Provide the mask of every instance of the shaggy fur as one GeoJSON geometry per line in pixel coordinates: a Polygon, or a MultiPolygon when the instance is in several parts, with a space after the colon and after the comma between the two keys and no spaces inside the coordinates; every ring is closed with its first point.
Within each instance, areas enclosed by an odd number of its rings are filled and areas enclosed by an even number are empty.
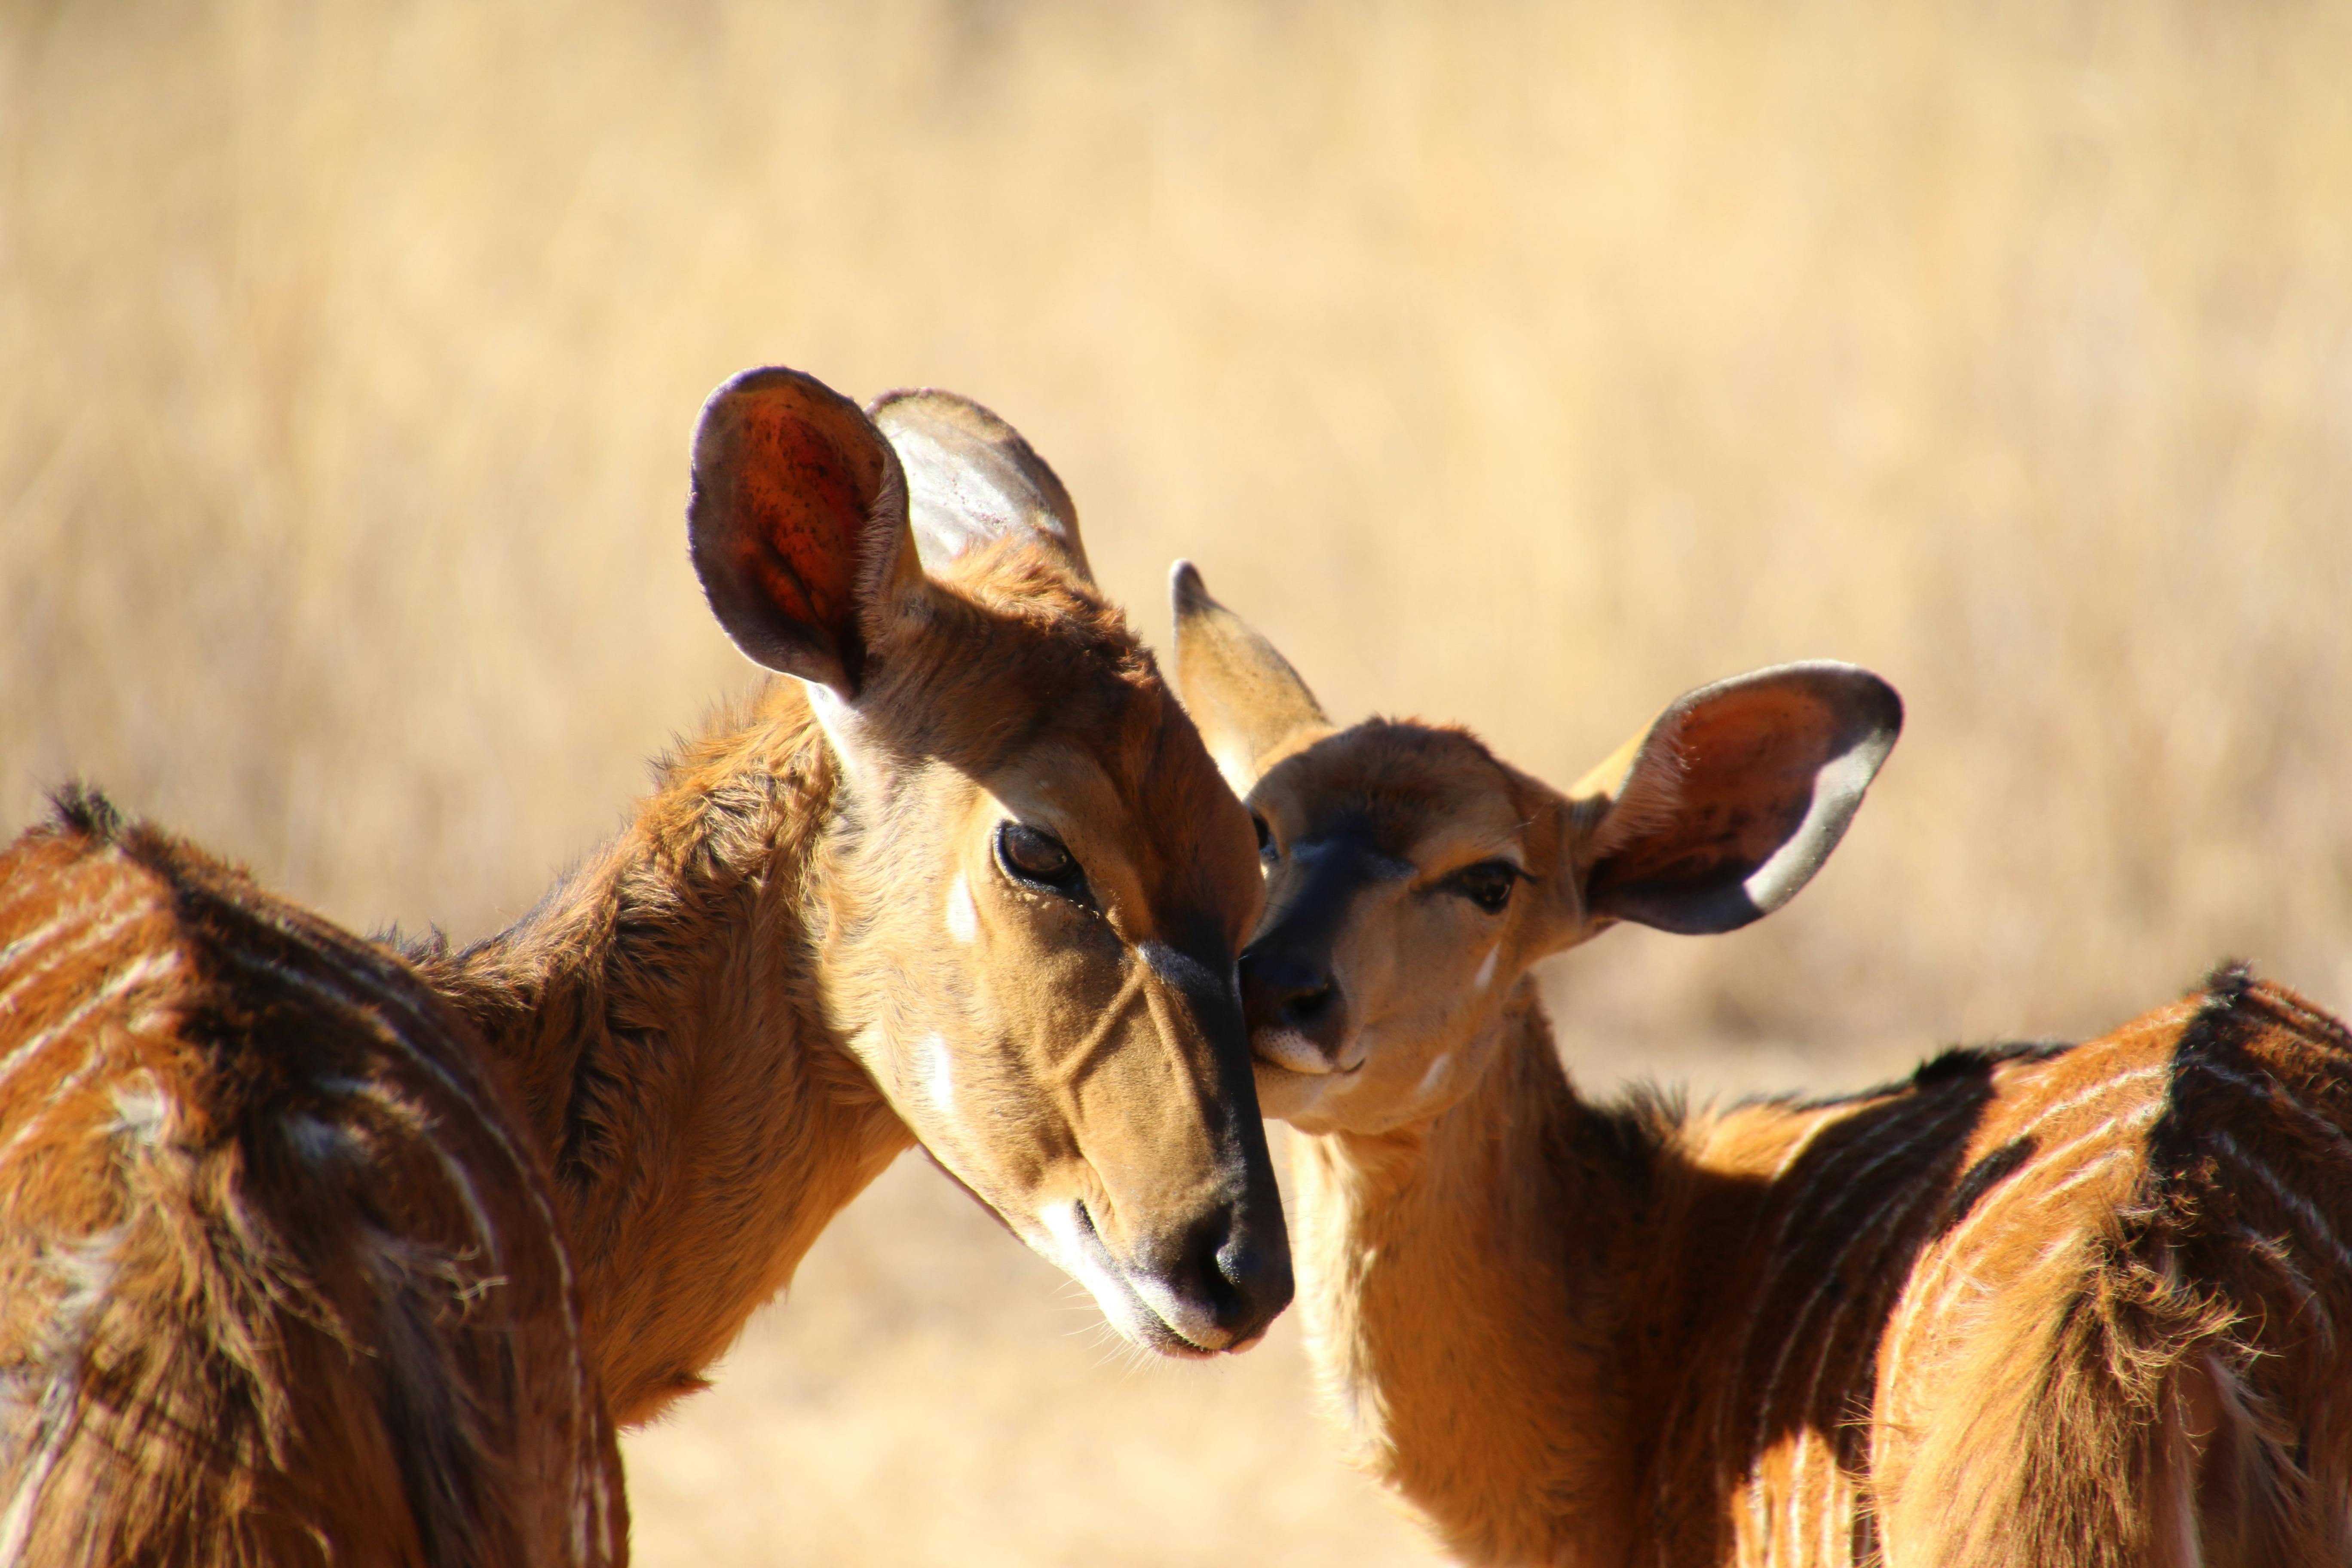
{"type": "Polygon", "coordinates": [[[0,858],[0,1562],[52,1564],[594,1564],[621,1555],[623,1527],[617,1451],[581,1337],[579,1297],[534,1144],[469,1026],[391,955],[265,893],[239,872],[151,827],[122,824],[98,796],[76,792],[0,858]]]}

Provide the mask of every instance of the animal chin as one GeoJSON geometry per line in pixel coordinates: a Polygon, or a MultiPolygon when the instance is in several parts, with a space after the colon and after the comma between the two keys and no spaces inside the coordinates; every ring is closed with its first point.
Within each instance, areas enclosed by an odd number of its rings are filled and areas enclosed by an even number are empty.
{"type": "Polygon", "coordinates": [[[1074,1200],[1047,1207],[1040,1214],[1051,1243],[1035,1248],[1087,1288],[1115,1331],[1139,1347],[1180,1359],[1206,1359],[1223,1350],[1246,1349],[1246,1345],[1213,1346],[1197,1342],[1177,1325],[1195,1314],[1185,1310],[1180,1300],[1155,1279],[1123,1268],[1111,1258],[1082,1201],[1074,1200]]]}
{"type": "Polygon", "coordinates": [[[1328,1067],[1316,1073],[1295,1072],[1260,1058],[1254,1064],[1254,1076],[1261,1114],[1270,1119],[1285,1121],[1306,1127],[1316,1121],[1327,1097],[1353,1084],[1359,1078],[1361,1065],[1334,1070],[1328,1067]]]}
{"type": "Polygon", "coordinates": [[[1295,1028],[1262,1028],[1254,1032],[1251,1037],[1253,1053],[1261,1064],[1274,1066],[1292,1073],[1310,1077],[1331,1075],[1338,1068],[1333,1056],[1295,1028]]]}

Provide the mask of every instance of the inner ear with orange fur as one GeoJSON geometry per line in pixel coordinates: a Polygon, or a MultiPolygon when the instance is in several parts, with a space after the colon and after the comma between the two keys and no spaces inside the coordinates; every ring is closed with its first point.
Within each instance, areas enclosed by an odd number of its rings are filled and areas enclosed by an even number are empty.
{"type": "Polygon", "coordinates": [[[719,388],[704,406],[694,443],[688,529],[691,559],[714,614],[740,649],[760,665],[856,696],[867,653],[860,616],[861,606],[885,594],[910,552],[903,476],[892,447],[855,404],[803,373],[773,367],[745,372],[719,388]]]}
{"type": "Polygon", "coordinates": [[[1601,782],[1608,804],[1586,847],[1585,912],[1595,920],[1622,919],[1690,935],[1731,931],[1779,908],[1805,885],[1834,848],[1901,730],[1901,700],[1885,680],[1854,666],[1821,661],[1777,667],[1695,690],[1670,706],[1633,748],[1621,779],[1601,782]]]}

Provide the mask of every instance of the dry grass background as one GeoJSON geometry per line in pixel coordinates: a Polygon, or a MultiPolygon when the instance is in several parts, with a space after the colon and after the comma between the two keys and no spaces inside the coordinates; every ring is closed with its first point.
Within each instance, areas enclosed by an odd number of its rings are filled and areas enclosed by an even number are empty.
{"type": "MultiPolygon", "coordinates": [[[[2352,994],[2352,6],[2316,4],[1402,3],[0,3],[0,816],[21,824],[48,784],[79,771],[347,921],[489,928],[617,819],[647,753],[747,675],[701,609],[679,548],[685,439],[700,395],[740,365],[790,362],[858,394],[923,382],[971,391],[1020,423],[1070,481],[1107,585],[1162,637],[1161,574],[1180,552],[1285,647],[1339,716],[1395,710],[1468,721],[1514,759],[1564,783],[1682,688],[1764,662],[1826,653],[1881,668],[1909,700],[1909,733],[1822,884],[1763,927],[1712,943],[1619,932],[1550,975],[1571,1059],[1596,1084],[1648,1073],[1711,1089],[1850,1085],[1952,1037],[2083,1033],[2122,1020],[2235,952],[2343,1010],[2352,994]]],[[[1322,1450],[1289,1337],[1217,1372],[1128,1367],[1078,1334],[1049,1273],[911,1163],[846,1216],[710,1394],[630,1447],[645,1563],[1412,1562],[1420,1549],[1322,1450]]]]}

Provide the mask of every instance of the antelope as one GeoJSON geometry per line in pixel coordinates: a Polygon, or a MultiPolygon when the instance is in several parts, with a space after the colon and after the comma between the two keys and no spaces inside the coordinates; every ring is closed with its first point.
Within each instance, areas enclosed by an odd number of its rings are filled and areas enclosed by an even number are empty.
{"type": "Polygon", "coordinates": [[[1693,691],[1564,794],[1503,763],[1464,730],[1376,720],[1339,730],[1290,665],[1180,563],[1174,579],[1177,680],[1212,752],[1255,814],[1269,884],[1266,913],[1239,961],[1263,1107],[1293,1127],[1293,1237],[1312,1362],[1340,1442],[1468,1563],[2091,1567],[2352,1562],[2352,1036],[2305,1001],[2227,967],[2192,995],[2089,1043],[1952,1049],[1887,1087],[1832,1100],[1768,1100],[1696,1112],[1649,1091],[1595,1105],[1567,1079],[1528,966],[1622,920],[1687,934],[1735,930],[1788,901],[1835,847],[1901,728],[1900,700],[1880,679],[1844,664],[1785,665],[1693,691]]]}
{"type": "Polygon", "coordinates": [[[1246,1348],[1290,1296],[1286,1239],[1254,1095],[1234,960],[1262,899],[1247,818],[1123,619],[1094,589],[1067,492],[1016,432],[974,403],[939,391],[890,394],[865,411],[805,374],[772,368],[736,377],[706,405],[694,442],[688,542],[711,609],[740,649],[782,676],[669,760],[625,830],[510,930],[459,951],[435,935],[400,948],[351,937],[187,844],[76,793],[0,858],[0,1563],[603,1564],[626,1555],[615,1432],[688,1394],[836,1212],[911,1142],[1093,1293],[1118,1331],[1148,1349],[1192,1357],[1246,1348]]]}

